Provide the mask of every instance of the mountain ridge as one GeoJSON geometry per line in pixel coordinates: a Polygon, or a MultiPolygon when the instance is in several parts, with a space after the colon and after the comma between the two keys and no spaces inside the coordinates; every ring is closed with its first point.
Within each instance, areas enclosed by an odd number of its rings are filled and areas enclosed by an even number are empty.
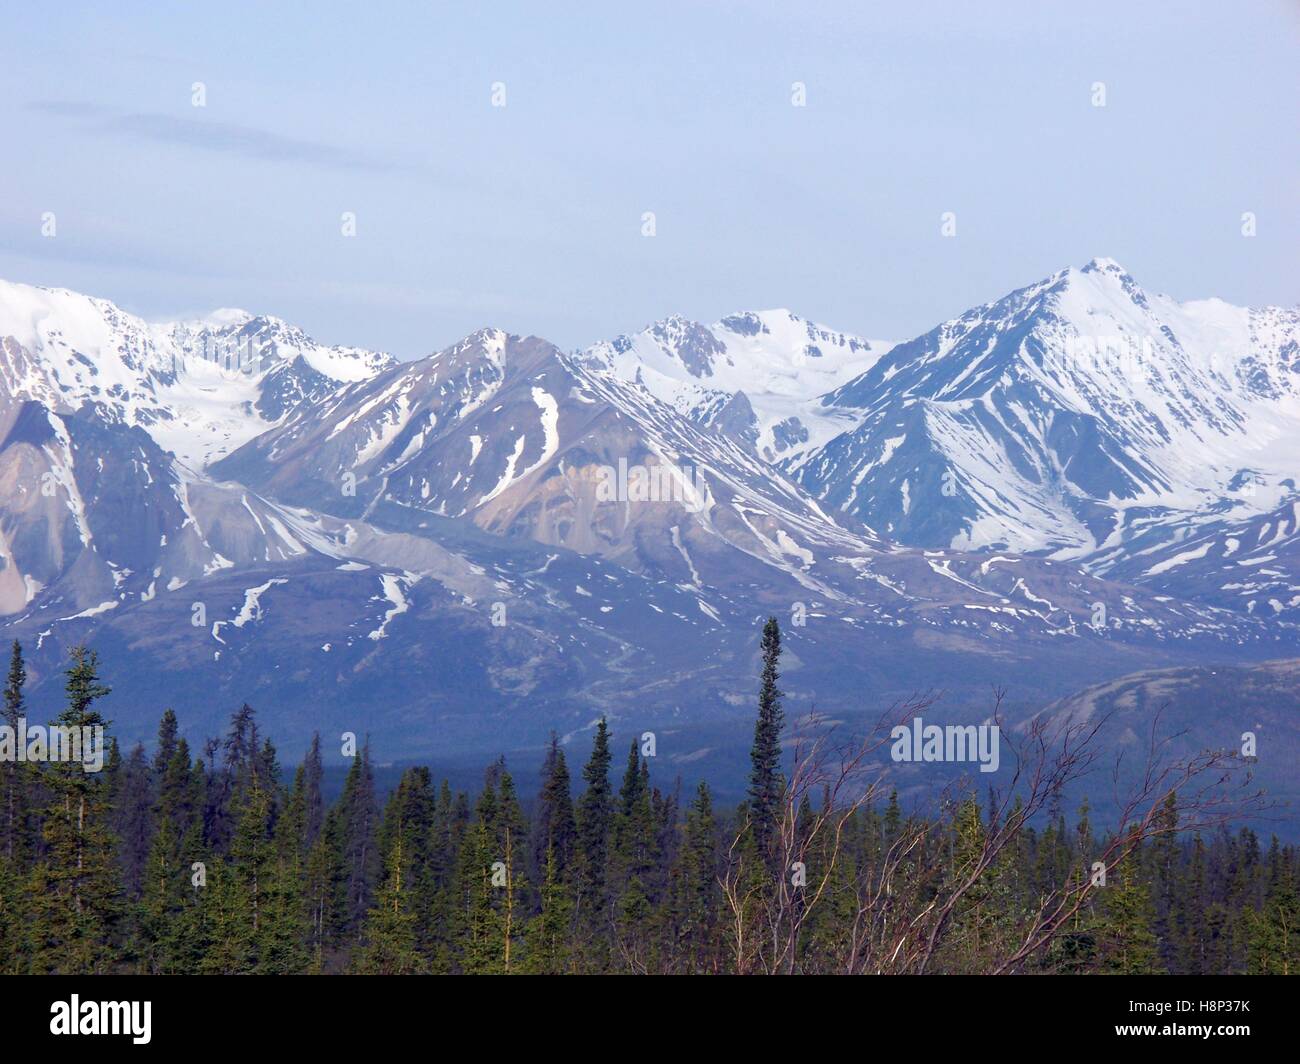
{"type": "MultiPolygon", "coordinates": [[[[0,297],[0,625],[32,645],[34,674],[49,677],[68,640],[99,641],[129,662],[127,688],[148,705],[168,690],[237,692],[241,684],[291,718],[341,720],[360,703],[374,725],[444,731],[468,747],[503,729],[517,741],[537,741],[558,720],[570,731],[606,711],[664,722],[733,712],[736,688],[752,673],[755,620],[772,612],[790,619],[791,691],[834,709],[914,683],[951,682],[969,698],[1007,674],[1061,697],[1091,678],[1215,657],[1239,661],[1284,656],[1296,647],[1293,486],[1253,478],[1254,508],[1128,510],[1132,532],[1074,557],[1069,547],[1014,552],[961,540],[939,504],[951,438],[930,431],[927,415],[953,400],[925,395],[992,381],[1056,430],[1026,437],[1045,454],[1075,453],[1071,484],[1105,474],[1156,484],[1149,423],[1135,446],[1050,408],[1064,386],[1052,363],[1069,331],[1041,320],[1052,285],[1080,284],[1106,307],[1175,314],[1112,263],[1100,261],[1011,293],[1031,362],[989,305],[898,346],[837,332],[782,310],[733,314],[708,327],[673,316],[632,335],[566,354],[544,340],[486,327],[422,359],[402,362],[362,349],[323,347],[280,319],[227,309],[189,323],[146,324],[107,303],[63,291],[69,323],[40,301],[35,315],[0,297]],[[994,343],[947,379],[928,377],[975,331],[994,343]],[[890,502],[909,492],[912,521],[901,528],[890,502]],[[887,655],[888,667],[862,657],[864,645],[887,655]]],[[[1173,394],[1206,422],[1181,432],[1241,431],[1233,416],[1291,402],[1290,320],[1279,311],[1259,351],[1248,351],[1236,382],[1254,406],[1173,394]]],[[[1081,495],[1075,525],[1104,525],[1103,500],[1081,495]]]]}

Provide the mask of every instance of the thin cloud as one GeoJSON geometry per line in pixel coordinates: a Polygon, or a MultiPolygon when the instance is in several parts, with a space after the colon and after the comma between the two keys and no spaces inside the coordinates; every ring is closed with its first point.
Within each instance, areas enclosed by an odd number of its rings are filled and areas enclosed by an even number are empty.
{"type": "Polygon", "coordinates": [[[64,118],[101,120],[91,128],[104,133],[270,162],[291,162],[346,170],[393,171],[401,168],[388,161],[374,158],[337,146],[288,136],[271,131],[232,123],[179,117],[158,113],[119,113],[100,105],[74,101],[43,100],[28,103],[29,109],[64,118]]]}
{"type": "Polygon", "coordinates": [[[37,100],[29,102],[26,106],[28,110],[69,118],[90,118],[101,117],[112,113],[111,109],[101,105],[85,102],[57,100],[37,100]]]}

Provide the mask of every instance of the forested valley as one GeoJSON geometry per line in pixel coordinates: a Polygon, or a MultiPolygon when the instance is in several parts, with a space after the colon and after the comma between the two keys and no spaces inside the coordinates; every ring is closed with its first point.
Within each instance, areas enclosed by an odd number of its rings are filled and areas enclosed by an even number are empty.
{"type": "MultiPolygon", "coordinates": [[[[880,737],[841,747],[813,728],[791,736],[779,687],[780,631],[773,619],[764,629],[748,798],[737,808],[718,808],[706,782],[692,786],[654,771],[639,736],[619,735],[600,719],[581,767],[569,765],[575,746],[552,739],[540,781],[523,786],[503,759],[487,766],[479,793],[459,793],[416,766],[380,801],[367,743],[359,743],[338,800],[324,801],[322,738],[316,736],[291,774],[248,704],[234,711],[226,736],[192,749],[171,709],[162,714],[155,746],[122,751],[110,735],[102,772],[85,772],[80,764],[0,760],[0,970],[5,973],[278,974],[499,974],[1294,973],[1300,970],[1300,852],[1236,824],[1212,784],[1225,770],[1219,755],[1154,768],[1119,824],[1094,825],[1087,808],[1061,810],[1060,791],[1095,759],[1081,730],[1025,744],[1041,752],[1002,789],[950,788],[923,808],[908,808],[872,762],[880,737]]],[[[74,647],[66,672],[66,707],[54,724],[108,728],[112,698],[95,653],[74,647]]],[[[26,712],[22,647],[14,643],[5,692],[5,719],[14,729],[26,712]]]]}

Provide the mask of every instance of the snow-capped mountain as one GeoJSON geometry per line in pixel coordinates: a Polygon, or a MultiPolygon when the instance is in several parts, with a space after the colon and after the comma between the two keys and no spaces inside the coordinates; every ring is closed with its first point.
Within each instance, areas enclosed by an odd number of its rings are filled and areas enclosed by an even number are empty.
{"type": "Polygon", "coordinates": [[[698,427],[637,384],[593,372],[544,341],[487,330],[433,356],[341,390],[320,406],[305,407],[215,466],[214,474],[246,483],[271,497],[325,511],[370,517],[380,503],[397,504],[416,514],[468,519],[484,529],[618,560],[630,568],[696,586],[706,557],[718,563],[734,552],[810,585],[814,555],[868,547],[866,530],[851,530],[825,516],[815,501],[733,439],[698,427]],[[645,498],[635,498],[639,479],[645,480],[645,498]]]}
{"type": "Polygon", "coordinates": [[[820,403],[820,397],[865,372],[892,346],[891,342],[860,338],[803,320],[785,309],[733,314],[710,326],[675,316],[656,323],[635,334],[595,344],[580,355],[581,361],[599,372],[636,383],[695,422],[753,447],[768,462],[793,460],[852,426],[852,415],[820,403]]]}
{"type": "Polygon", "coordinates": [[[147,324],[106,302],[62,291],[0,285],[0,613],[5,633],[29,645],[38,693],[68,643],[88,638],[128,664],[118,683],[152,728],[159,698],[256,698],[307,726],[413,731],[416,742],[494,743],[503,732],[529,743],[607,711],[666,721],[727,713],[753,671],[755,620],[774,612],[790,621],[788,689],[831,710],[939,684],[978,697],[1013,674],[1044,698],[1143,667],[1220,657],[1250,660],[1294,651],[1296,490],[1281,466],[1295,400],[1294,317],[1148,298],[1112,264],[1096,263],[1032,287],[899,347],[858,340],[778,311],[734,316],[708,328],[677,319],[570,356],[543,340],[486,329],[416,362],[316,344],[280,320],[225,311],[188,323],[147,324]],[[1123,375],[1056,364],[1081,321],[1130,332],[1158,311],[1162,347],[1125,396],[1123,375]],[[1207,335],[1241,336],[1261,338],[1232,372],[1207,361],[1207,335]],[[944,511],[927,492],[950,471],[960,490],[944,511]],[[1203,488],[1234,467],[1227,503],[1203,488]],[[1202,445],[1202,471],[1168,449],[1202,445]],[[1006,526],[993,551],[970,530],[1006,526]],[[1210,466],[1219,435],[1240,449],[1210,466]]]}
{"type": "Polygon", "coordinates": [[[1285,496],[1274,508],[1242,512],[1230,502],[1192,514],[1172,513],[1150,521],[1134,522],[1134,531],[1123,544],[1112,544],[1085,559],[1087,570],[1110,579],[1125,580],[1180,599],[1216,603],[1263,617],[1284,617],[1293,621],[1300,616],[1300,505],[1291,484],[1283,483],[1274,496],[1285,496]]]}
{"type": "Polygon", "coordinates": [[[227,309],[197,321],[150,324],[105,300],[66,291],[0,281],[0,363],[0,381],[7,396],[35,400],[56,411],[73,411],[88,401],[99,406],[101,418],[141,427],[191,469],[198,470],[278,422],[298,402],[319,399],[341,383],[364,379],[395,363],[389,355],[353,348],[323,346],[279,319],[227,309]]]}
{"type": "MultiPolygon", "coordinates": [[[[1146,292],[1116,262],[1099,258],[1080,269],[1067,269],[898,345],[858,378],[824,397],[825,406],[854,412],[858,423],[804,459],[786,464],[830,508],[854,514],[895,540],[916,545],[1042,553],[1078,561],[1098,573],[1125,572],[1132,581],[1153,580],[1208,555],[1197,546],[1209,535],[1246,543],[1250,535],[1232,531],[1259,521],[1276,547],[1294,501],[1300,441],[1300,312],[1278,308],[1246,309],[1211,300],[1184,303],[1146,292]]],[[[1268,594],[1215,596],[1244,606],[1290,602],[1300,587],[1290,573],[1268,594]]],[[[1225,567],[1219,590],[1242,591],[1250,568],[1235,560],[1225,567]]]]}
{"type": "MultiPolygon", "coordinates": [[[[744,614],[744,598],[776,603],[809,600],[829,604],[847,619],[873,623],[923,623],[963,630],[983,611],[992,611],[991,626],[1049,636],[1090,625],[1093,602],[1110,601],[1118,625],[1176,638],[1215,631],[1224,619],[1192,610],[1181,615],[1131,590],[1119,593],[1068,569],[1049,570],[1035,560],[975,557],[962,551],[901,551],[850,518],[832,519],[812,497],[734,438],[699,426],[638,383],[601,371],[586,358],[569,358],[545,341],[486,330],[428,358],[340,390],[319,406],[308,406],[212,467],[214,476],[244,484],[275,502],[419,533],[443,518],[470,522],[487,532],[603,558],[636,573],[691,591],[706,619],[744,614]],[[639,473],[646,478],[642,498],[634,487],[639,473]]],[[[1222,634],[1240,636],[1231,622],[1222,634]]]]}

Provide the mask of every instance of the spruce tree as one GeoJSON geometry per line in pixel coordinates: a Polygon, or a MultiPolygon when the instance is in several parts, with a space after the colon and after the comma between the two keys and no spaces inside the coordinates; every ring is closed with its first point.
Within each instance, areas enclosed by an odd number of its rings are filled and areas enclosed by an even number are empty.
{"type": "Polygon", "coordinates": [[[272,858],[266,870],[260,923],[255,939],[257,958],[256,971],[261,974],[297,974],[307,970],[309,963],[307,924],[307,905],[304,889],[304,858],[301,847],[303,832],[301,807],[290,800],[276,822],[272,836],[272,858]]]}
{"type": "Polygon", "coordinates": [[[178,735],[179,727],[176,715],[171,708],[166,708],[160,721],[157,743],[152,768],[155,780],[159,780],[163,778],[178,747],[178,735]]]}
{"type": "Polygon", "coordinates": [[[337,819],[334,843],[337,848],[337,858],[342,877],[339,884],[341,894],[336,909],[344,931],[353,936],[357,932],[365,915],[373,905],[375,885],[380,867],[378,843],[378,812],[375,801],[373,776],[368,743],[354,756],[337,808],[337,819]]]}
{"type": "Polygon", "coordinates": [[[578,838],[579,882],[579,904],[583,918],[588,921],[597,919],[604,902],[607,868],[609,834],[613,808],[610,782],[608,776],[611,759],[607,721],[602,717],[595,731],[592,753],[582,773],[586,788],[578,800],[575,814],[578,838]]]}
{"type": "Polygon", "coordinates": [[[321,787],[323,776],[319,733],[314,733],[310,747],[305,760],[301,767],[303,798],[303,838],[302,843],[304,854],[310,850],[323,826],[324,811],[321,787]]]}
{"type": "Polygon", "coordinates": [[[388,854],[384,880],[377,894],[375,905],[367,915],[364,927],[364,942],[358,953],[354,969],[360,973],[390,975],[412,974],[420,970],[421,959],[417,949],[416,914],[414,910],[408,859],[404,852],[404,844],[408,836],[400,820],[394,825],[393,844],[388,854]]]}
{"type": "Polygon", "coordinates": [[[1156,916],[1149,886],[1141,877],[1143,854],[1139,848],[1112,869],[1110,881],[1102,891],[1102,918],[1098,936],[1098,962],[1101,970],[1108,973],[1125,975],[1156,974],[1164,971],[1159,958],[1157,939],[1153,929],[1156,916]]]}
{"type": "Polygon", "coordinates": [[[340,848],[336,841],[338,829],[336,817],[327,816],[320,833],[306,855],[303,892],[307,915],[307,940],[310,966],[313,972],[320,973],[325,969],[327,949],[331,948],[341,921],[340,911],[342,896],[339,886],[343,878],[340,848]]]}
{"type": "Polygon", "coordinates": [[[653,952],[653,937],[650,933],[658,900],[656,889],[659,854],[654,799],[649,782],[647,761],[640,756],[638,742],[634,739],[630,746],[628,760],[613,820],[612,843],[609,863],[611,888],[615,901],[614,924],[619,946],[617,953],[627,970],[637,973],[647,971],[653,952]]]}
{"type": "Polygon", "coordinates": [[[126,899],[133,902],[140,898],[144,872],[154,832],[154,800],[150,766],[142,745],[137,744],[121,766],[113,800],[111,822],[121,874],[121,882],[126,899]]]}
{"type": "MultiPolygon", "coordinates": [[[[0,856],[16,862],[24,859],[31,845],[27,830],[27,808],[31,779],[31,766],[25,762],[18,762],[16,748],[13,760],[0,759],[0,800],[4,801],[0,813],[0,856]]],[[[12,645],[10,663],[4,693],[4,721],[13,731],[16,744],[19,719],[24,716],[26,672],[21,644],[16,639],[12,645]]]]}
{"type": "Polygon", "coordinates": [[[1300,974],[1300,894],[1291,875],[1283,863],[1278,839],[1274,837],[1269,857],[1268,889],[1262,910],[1247,909],[1247,969],[1250,974],[1289,975],[1300,974]]]}
{"type": "Polygon", "coordinates": [[[256,971],[259,965],[258,947],[264,938],[268,894],[271,884],[274,849],[269,832],[271,805],[269,793],[262,780],[254,774],[238,796],[234,805],[235,833],[231,843],[227,866],[237,886],[231,893],[240,903],[247,934],[240,939],[247,942],[247,957],[239,961],[239,970],[256,971]]]}
{"type": "Polygon", "coordinates": [[[198,920],[202,930],[200,974],[238,975],[253,973],[255,963],[254,927],[250,919],[251,903],[247,888],[247,876],[221,857],[215,857],[206,864],[206,885],[196,890],[200,909],[198,920]]]}
{"type": "MultiPolygon", "coordinates": [[[[113,957],[112,927],[119,913],[120,888],[114,861],[105,782],[78,762],[51,761],[43,775],[51,797],[43,818],[43,833],[49,851],[36,872],[31,886],[44,935],[37,947],[38,971],[96,974],[105,970],[113,957]]],[[[99,681],[97,655],[83,646],[72,648],[65,686],[67,704],[53,724],[70,729],[106,729],[107,724],[94,705],[111,691],[99,681]]]]}
{"type": "Polygon", "coordinates": [[[751,771],[748,791],[750,824],[758,853],[770,864],[775,860],[774,847],[785,783],[780,770],[781,734],[783,726],[782,693],[778,688],[781,635],[776,617],[769,617],[764,627],[761,642],[762,663],[757,716],[751,753],[751,771]]]}
{"type": "Polygon", "coordinates": [[[385,881],[393,880],[392,865],[394,848],[401,848],[402,908],[413,915],[416,947],[427,954],[433,947],[437,888],[433,866],[432,849],[436,843],[437,800],[434,795],[430,772],[425,766],[406,769],[389,798],[380,827],[380,852],[385,881]]]}
{"type": "Polygon", "coordinates": [[[498,889],[502,944],[502,970],[508,975],[518,967],[518,948],[525,924],[525,908],[527,891],[526,860],[527,831],[525,819],[519,804],[512,779],[502,758],[499,762],[497,812],[495,831],[498,859],[504,867],[504,884],[498,889]]]}
{"type": "Polygon", "coordinates": [[[23,882],[16,862],[0,856],[0,976],[27,974],[28,929],[29,921],[23,882]]]}
{"type": "Polygon", "coordinates": [[[564,753],[556,736],[553,732],[542,774],[542,786],[536,803],[535,824],[532,848],[532,869],[540,879],[544,874],[546,865],[553,860],[556,878],[563,880],[572,861],[577,829],[569,776],[564,753]]]}
{"type": "Polygon", "coordinates": [[[486,783],[477,803],[474,820],[466,832],[459,853],[455,890],[457,902],[454,937],[461,972],[468,974],[502,974],[505,970],[505,940],[501,901],[501,887],[495,882],[493,865],[502,860],[496,834],[498,805],[494,785],[495,772],[489,772],[486,783]]]}
{"type": "Polygon", "coordinates": [[[530,923],[527,934],[527,971],[536,974],[564,974],[570,971],[573,957],[571,941],[572,903],[568,888],[562,879],[553,848],[547,854],[544,877],[540,892],[541,901],[540,912],[530,923]]]}
{"type": "Polygon", "coordinates": [[[706,783],[701,782],[687,816],[681,859],[681,885],[684,895],[681,918],[687,973],[715,972],[722,898],[718,880],[719,868],[719,846],[710,790],[706,783]]]}
{"type": "Polygon", "coordinates": [[[142,893],[137,914],[138,939],[135,952],[139,960],[139,969],[142,974],[177,974],[177,951],[169,940],[177,925],[177,918],[183,908],[185,883],[179,859],[180,841],[170,814],[164,812],[159,815],[144,870],[142,893]]]}

